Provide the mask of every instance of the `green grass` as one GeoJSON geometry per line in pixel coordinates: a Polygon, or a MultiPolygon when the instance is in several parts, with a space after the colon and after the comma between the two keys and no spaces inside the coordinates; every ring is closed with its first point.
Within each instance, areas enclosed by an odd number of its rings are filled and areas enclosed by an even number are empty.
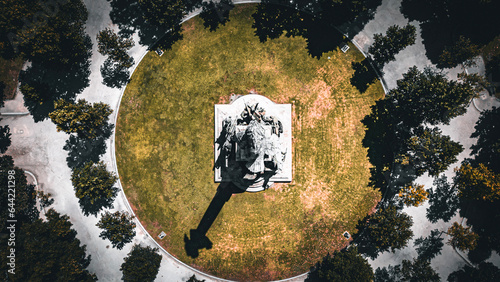
{"type": "Polygon", "coordinates": [[[134,73],[122,99],[116,131],[116,154],[121,181],[130,202],[138,217],[154,238],[162,231],[167,232],[167,238],[157,241],[169,252],[184,262],[217,276],[240,280],[268,280],[285,278],[308,271],[311,266],[329,252],[342,248],[349,242],[341,236],[344,231],[355,232],[355,224],[372,209],[380,197],[379,193],[368,186],[370,164],[366,158],[367,151],[361,144],[365,129],[360,121],[369,111],[369,106],[384,95],[380,83],[372,84],[363,95],[349,83],[352,73],[351,62],[362,60],[362,56],[352,45],[347,55],[338,50],[324,54],[321,59],[314,59],[307,52],[305,39],[283,37],[262,44],[254,34],[251,15],[255,6],[238,4],[231,14],[231,20],[216,32],[205,30],[199,17],[184,23],[184,39],[178,42],[160,58],[153,51],[146,55],[134,73]],[[252,89],[276,102],[293,104],[293,182],[289,184],[277,184],[266,192],[235,194],[225,205],[207,235],[213,243],[213,249],[202,251],[196,260],[186,256],[183,237],[197,227],[216,191],[217,185],[213,181],[213,105],[227,102],[231,93],[246,94],[252,89]]]}

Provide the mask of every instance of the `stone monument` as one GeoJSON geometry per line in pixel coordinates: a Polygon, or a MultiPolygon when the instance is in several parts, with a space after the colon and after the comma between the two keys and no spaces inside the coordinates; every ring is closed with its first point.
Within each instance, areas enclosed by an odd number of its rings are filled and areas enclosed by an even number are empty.
{"type": "Polygon", "coordinates": [[[238,96],[229,104],[215,104],[215,144],[214,148],[215,162],[214,168],[215,172],[215,182],[231,182],[237,187],[245,191],[252,192],[262,191],[272,186],[274,182],[288,182],[292,181],[291,112],[291,104],[276,104],[264,96],[253,94],[238,96]]]}

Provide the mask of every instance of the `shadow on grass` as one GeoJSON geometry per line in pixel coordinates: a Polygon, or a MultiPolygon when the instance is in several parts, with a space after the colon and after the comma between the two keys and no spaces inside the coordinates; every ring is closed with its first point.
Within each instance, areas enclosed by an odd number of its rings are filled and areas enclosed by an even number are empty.
{"type": "Polygon", "coordinates": [[[206,235],[212,225],[222,209],[226,202],[228,202],[232,195],[236,193],[242,193],[242,190],[239,189],[231,183],[225,182],[220,184],[215,195],[196,229],[191,229],[189,238],[186,233],[184,237],[186,255],[196,259],[199,255],[199,250],[204,249],[212,249],[212,243],[206,235]]]}
{"type": "Polygon", "coordinates": [[[262,2],[258,7],[256,11],[252,16],[254,20],[255,35],[259,37],[261,42],[280,37],[283,34],[288,37],[301,36],[306,39],[308,52],[313,57],[320,58],[322,54],[331,51],[336,50],[337,47],[341,46],[346,39],[336,28],[332,19],[328,14],[322,14],[325,10],[319,8],[315,11],[302,12],[300,7],[291,7],[282,3],[268,3],[262,2]]]}
{"type": "Polygon", "coordinates": [[[366,91],[370,85],[377,81],[377,76],[375,72],[370,63],[370,59],[365,59],[359,63],[353,61],[352,66],[355,72],[353,76],[352,76],[350,80],[351,84],[355,87],[362,93],[366,91]]]}

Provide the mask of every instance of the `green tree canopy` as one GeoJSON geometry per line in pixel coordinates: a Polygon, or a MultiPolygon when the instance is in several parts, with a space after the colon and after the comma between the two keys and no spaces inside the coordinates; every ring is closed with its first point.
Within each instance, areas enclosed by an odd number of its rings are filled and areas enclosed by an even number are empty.
{"type": "Polygon", "coordinates": [[[131,64],[129,63],[131,58],[127,53],[127,51],[134,46],[134,40],[123,35],[119,35],[109,28],[105,29],[100,31],[97,35],[98,48],[98,52],[105,56],[108,55],[113,61],[126,63],[125,67],[130,67],[133,63],[131,64]]]}
{"type": "Polygon", "coordinates": [[[55,106],[55,110],[48,115],[56,125],[58,131],[63,131],[67,133],[76,133],[81,138],[93,139],[103,134],[109,128],[108,119],[112,111],[108,105],[100,102],[92,104],[88,103],[85,99],[81,99],[74,103],[63,100],[56,101],[55,106]]]}
{"type": "Polygon", "coordinates": [[[475,130],[471,137],[472,138],[477,138],[477,142],[471,147],[472,151],[471,153],[474,157],[475,162],[484,164],[495,173],[500,173],[500,108],[493,107],[491,110],[487,110],[482,112],[475,126],[475,130]]]}
{"type": "Polygon", "coordinates": [[[135,229],[136,225],[133,221],[134,216],[130,215],[126,212],[122,212],[118,211],[114,213],[111,213],[107,210],[96,225],[103,230],[99,236],[103,239],[109,239],[114,247],[118,249],[122,249],[126,243],[130,243],[136,234],[135,229]]]}
{"type": "Polygon", "coordinates": [[[416,27],[408,23],[405,27],[400,27],[396,25],[391,26],[388,28],[385,36],[378,33],[374,34],[374,43],[369,47],[368,51],[373,57],[373,59],[381,68],[387,63],[395,60],[395,55],[401,51],[408,46],[415,44],[416,34],[416,27]]]}
{"type": "Polygon", "coordinates": [[[500,281],[500,270],[496,266],[489,262],[483,262],[479,263],[478,267],[473,267],[465,264],[463,268],[451,273],[448,277],[447,281],[452,282],[468,282],[472,281],[491,282],[495,282],[500,281]]]}
{"type": "MultiPolygon", "coordinates": [[[[401,11],[403,15],[411,21],[420,21],[421,33],[426,51],[426,56],[435,64],[439,63],[439,57],[447,47],[457,46],[461,38],[469,38],[472,44],[481,46],[488,43],[500,33],[500,28],[497,22],[500,5],[500,1],[464,0],[442,0],[438,1],[430,0],[403,0],[401,4],[401,11]]],[[[449,55],[460,55],[459,53],[449,55]]]]}
{"type": "Polygon", "coordinates": [[[467,67],[474,65],[473,58],[480,54],[479,46],[472,43],[471,40],[461,35],[458,40],[451,46],[446,46],[439,58],[439,63],[438,61],[437,67],[442,68],[452,68],[460,64],[462,64],[467,67]]]}
{"type": "MultiPolygon", "coordinates": [[[[2,154],[6,152],[8,148],[11,144],[11,138],[10,140],[11,135],[9,126],[7,125],[3,126],[0,126],[0,153],[2,154]]],[[[0,121],[2,120],[0,117],[0,121]]]]}
{"type": "Polygon", "coordinates": [[[403,260],[401,267],[402,281],[417,282],[425,281],[430,282],[439,282],[440,280],[439,276],[431,266],[429,260],[414,259],[413,261],[403,260]]]}
{"type": "Polygon", "coordinates": [[[105,164],[102,161],[98,163],[90,162],[85,163],[82,167],[77,167],[73,169],[71,178],[73,186],[74,187],[76,196],[79,200],[80,205],[85,215],[92,214],[97,216],[97,213],[103,208],[111,208],[115,197],[118,191],[118,188],[114,187],[117,177],[111,172],[107,171],[105,164]]]}
{"type": "Polygon", "coordinates": [[[443,73],[427,68],[422,72],[417,69],[417,67],[411,67],[407,73],[403,74],[403,78],[397,81],[397,87],[389,91],[386,99],[390,100],[395,107],[394,118],[401,121],[399,129],[412,129],[424,124],[436,125],[440,123],[448,124],[452,118],[465,114],[468,103],[474,95],[473,86],[455,81],[448,80],[443,73]]]}
{"type": "Polygon", "coordinates": [[[463,151],[463,146],[457,142],[453,141],[449,136],[442,136],[440,128],[417,127],[414,132],[413,136],[408,139],[405,143],[405,151],[401,154],[399,158],[405,160],[411,168],[413,168],[417,177],[422,175],[426,172],[435,177],[446,170],[450,164],[457,162],[457,155],[463,151]]]}
{"type": "Polygon", "coordinates": [[[8,33],[2,36],[3,53],[13,53],[20,52],[24,58],[36,63],[40,63],[47,67],[67,67],[75,63],[89,60],[91,45],[88,35],[86,35],[84,26],[88,15],[87,9],[81,0],[72,0],[49,3],[39,0],[22,0],[20,1],[0,1],[0,8],[2,15],[9,15],[0,19],[0,24],[8,33]],[[5,50],[7,48],[14,50],[5,50]]]}
{"type": "Polygon", "coordinates": [[[308,275],[305,281],[323,282],[350,281],[373,281],[373,271],[370,265],[358,252],[356,247],[352,247],[348,249],[340,251],[335,251],[333,255],[328,254],[321,262],[318,262],[308,275]]]}
{"type": "Polygon", "coordinates": [[[433,229],[428,237],[420,237],[415,240],[415,248],[418,254],[418,260],[431,260],[439,254],[441,253],[441,250],[444,245],[442,237],[441,239],[442,232],[436,229],[433,229]]]}
{"type": "Polygon", "coordinates": [[[98,51],[103,55],[107,55],[108,57],[100,68],[103,79],[103,84],[109,87],[114,87],[119,88],[127,84],[129,81],[130,74],[128,70],[134,63],[133,58],[128,55],[127,50],[134,46],[133,40],[124,34],[118,35],[112,29],[107,28],[97,33],[98,51]]]}
{"type": "Polygon", "coordinates": [[[493,172],[481,162],[476,168],[467,162],[462,164],[460,168],[456,171],[456,175],[454,179],[456,188],[458,189],[458,194],[460,198],[472,200],[489,201],[491,202],[500,200],[500,175],[493,172]]]}
{"type": "Polygon", "coordinates": [[[419,282],[423,281],[430,282],[440,282],[439,275],[431,268],[429,260],[414,259],[413,261],[403,260],[402,264],[394,266],[389,265],[388,267],[378,268],[376,269],[374,282],[419,282]]]}
{"type": "Polygon", "coordinates": [[[110,16],[114,24],[118,25],[122,33],[131,34],[138,30],[140,40],[139,43],[153,49],[159,47],[165,49],[169,49],[175,41],[182,39],[182,35],[180,25],[181,21],[188,11],[192,10],[193,8],[201,5],[201,1],[195,0],[191,1],[187,0],[184,1],[180,0],[169,1],[165,0],[158,1],[148,0],[108,0],[112,8],[110,16]]]}
{"type": "Polygon", "coordinates": [[[120,269],[123,273],[122,280],[128,282],[135,282],[133,281],[142,282],[153,282],[158,274],[162,256],[158,254],[159,248],[152,248],[149,246],[143,247],[137,244],[132,247],[132,249],[129,254],[124,259],[124,263],[122,264],[120,269]]]}
{"type": "Polygon", "coordinates": [[[411,228],[413,222],[411,216],[403,212],[399,212],[393,205],[385,208],[381,208],[375,213],[368,217],[368,220],[360,223],[358,227],[359,232],[354,236],[360,238],[359,245],[361,251],[361,248],[368,250],[367,254],[372,257],[376,257],[378,253],[390,250],[393,252],[396,250],[407,246],[408,242],[413,235],[411,228]],[[376,250],[374,252],[370,250],[376,250]]]}
{"type": "MultiPolygon", "coordinates": [[[[39,215],[39,212],[36,206],[36,195],[35,186],[28,184],[24,171],[20,168],[16,167],[12,157],[8,155],[1,155],[0,160],[0,231],[5,232],[5,225],[8,219],[15,219],[18,221],[18,225],[31,222],[37,219],[39,215]],[[14,198],[8,195],[13,193],[9,188],[15,189],[14,198]]],[[[2,246],[7,246],[7,244],[2,244],[2,246]]]]}
{"type": "MultiPolygon", "coordinates": [[[[86,269],[90,263],[90,256],[86,256],[86,245],[80,245],[80,241],[76,237],[76,231],[70,227],[72,226],[68,216],[59,214],[54,209],[49,209],[46,214],[47,221],[37,219],[30,223],[25,223],[18,232],[16,238],[16,271],[14,275],[9,275],[9,281],[97,281],[96,277],[86,269]]],[[[6,265],[7,249],[2,243],[1,254],[2,269],[6,265]]]]}
{"type": "Polygon", "coordinates": [[[455,214],[459,206],[459,202],[458,193],[454,186],[449,184],[445,175],[435,179],[433,183],[434,187],[433,189],[428,189],[429,195],[429,203],[430,205],[426,212],[426,216],[428,220],[434,223],[441,219],[445,222],[448,222],[455,214]]]}
{"type": "Polygon", "coordinates": [[[400,190],[398,195],[406,206],[415,206],[415,207],[419,206],[425,202],[429,193],[424,189],[424,185],[420,185],[415,183],[411,183],[410,185],[406,185],[400,190]]]}
{"type": "Polygon", "coordinates": [[[454,222],[452,226],[448,229],[447,234],[451,236],[451,237],[447,243],[452,246],[462,251],[472,250],[476,247],[477,243],[478,235],[471,230],[471,227],[464,227],[460,224],[458,222],[454,222]]]}
{"type": "Polygon", "coordinates": [[[17,19],[11,19],[15,23],[9,38],[11,44],[10,48],[15,49],[22,58],[33,62],[27,70],[22,70],[19,77],[21,84],[20,89],[24,96],[25,105],[33,116],[35,122],[41,121],[47,118],[49,113],[54,110],[54,101],[58,99],[71,100],[89,84],[90,66],[90,58],[92,54],[92,43],[90,38],[85,32],[85,23],[87,19],[87,11],[84,3],[80,0],[57,1],[27,0],[20,1],[8,1],[7,7],[20,11],[16,15],[17,19]]]}

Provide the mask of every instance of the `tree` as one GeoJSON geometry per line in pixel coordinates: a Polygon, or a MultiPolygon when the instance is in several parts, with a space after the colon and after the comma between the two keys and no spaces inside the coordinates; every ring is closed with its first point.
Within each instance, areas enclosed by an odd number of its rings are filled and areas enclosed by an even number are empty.
{"type": "Polygon", "coordinates": [[[323,281],[327,282],[342,281],[373,281],[373,271],[367,260],[362,257],[358,252],[356,247],[352,247],[341,251],[335,251],[333,255],[328,254],[322,261],[317,263],[313,269],[309,272],[305,281],[323,281]]]}
{"type": "Polygon", "coordinates": [[[3,31],[0,37],[0,42],[4,39],[8,41],[4,46],[8,49],[7,53],[13,56],[19,56],[33,63],[27,70],[21,71],[19,79],[21,83],[20,89],[24,96],[25,105],[33,116],[35,123],[44,120],[53,109],[55,100],[60,99],[71,100],[89,84],[90,64],[92,45],[91,39],[85,32],[85,24],[88,14],[84,3],[80,0],[70,0],[56,3],[38,0],[23,0],[19,1],[3,1],[0,5],[0,10],[5,11],[10,18],[1,17],[0,26],[5,25],[8,32],[5,38],[3,31]]]}
{"type": "MultiPolygon", "coordinates": [[[[3,126],[0,126],[0,153],[2,154],[6,152],[8,148],[11,144],[11,138],[10,140],[11,135],[9,126],[7,125],[3,126]]],[[[2,120],[0,117],[0,121],[2,120]]]]}
{"type": "Polygon", "coordinates": [[[479,92],[483,90],[487,90],[488,87],[490,83],[489,83],[487,78],[483,75],[476,73],[466,73],[465,71],[457,74],[457,78],[462,81],[466,84],[468,84],[472,86],[475,92],[479,92]]]}
{"type": "Polygon", "coordinates": [[[135,229],[136,225],[133,221],[134,216],[130,215],[126,212],[122,212],[118,211],[112,214],[107,210],[102,216],[98,223],[95,225],[104,230],[98,235],[103,239],[109,239],[114,247],[121,250],[125,244],[130,243],[136,234],[135,229]]]}
{"type": "MultiPolygon", "coordinates": [[[[34,221],[38,218],[39,212],[36,206],[36,193],[34,185],[28,184],[24,171],[14,165],[14,161],[12,157],[8,155],[2,155],[0,158],[0,183],[3,183],[0,186],[0,232],[8,232],[5,228],[8,219],[14,219],[18,221],[17,226],[34,221]],[[14,188],[13,196],[11,195],[14,188]]],[[[0,246],[7,246],[7,242],[6,244],[0,246]]]]}
{"type": "Polygon", "coordinates": [[[399,121],[399,125],[398,130],[408,130],[416,128],[421,125],[426,123],[432,125],[436,125],[440,123],[448,124],[451,119],[465,113],[470,100],[474,95],[473,86],[459,82],[448,80],[443,73],[427,68],[421,73],[416,67],[411,67],[407,73],[403,74],[403,79],[397,80],[397,87],[389,91],[387,98],[394,104],[395,108],[393,114],[399,121]]]}
{"type": "Polygon", "coordinates": [[[119,63],[113,61],[108,57],[100,68],[101,76],[104,78],[102,83],[108,87],[115,88],[120,88],[126,85],[130,82],[130,73],[128,69],[119,63]]]}
{"type": "Polygon", "coordinates": [[[130,74],[128,70],[134,63],[134,60],[128,55],[127,50],[133,47],[134,43],[132,39],[123,35],[118,35],[110,29],[106,28],[98,33],[97,37],[98,45],[98,51],[103,55],[109,55],[100,69],[103,79],[103,84],[109,87],[119,88],[127,84],[130,80],[130,74]]]}
{"type": "Polygon", "coordinates": [[[477,244],[478,235],[471,230],[471,227],[467,227],[465,228],[460,224],[458,222],[454,222],[452,226],[448,229],[447,234],[451,237],[447,243],[455,248],[460,249],[458,250],[464,251],[471,250],[475,248],[477,244]]]}
{"type": "Polygon", "coordinates": [[[492,282],[500,281],[500,270],[496,266],[489,262],[482,262],[476,267],[472,267],[466,264],[465,264],[463,268],[451,273],[448,277],[447,281],[452,282],[467,282],[471,281],[492,282]]]}
{"type": "Polygon", "coordinates": [[[374,43],[369,47],[368,52],[373,56],[373,60],[382,68],[387,63],[395,60],[395,55],[401,51],[408,46],[415,44],[416,34],[416,27],[410,24],[408,24],[402,28],[396,25],[390,26],[387,31],[385,37],[381,34],[374,34],[374,43]]]}
{"type": "Polygon", "coordinates": [[[63,99],[69,101],[73,101],[76,95],[85,89],[89,84],[90,64],[88,59],[80,63],[76,63],[68,68],[47,67],[39,63],[33,62],[31,66],[26,70],[21,70],[19,78],[20,84],[20,89],[24,97],[24,103],[36,122],[45,120],[54,109],[54,102],[59,99],[63,99]]]}
{"type": "Polygon", "coordinates": [[[359,231],[355,237],[360,237],[359,249],[368,250],[368,255],[374,258],[378,255],[378,252],[382,252],[390,250],[393,252],[406,246],[409,240],[413,235],[411,228],[413,222],[411,217],[405,213],[401,213],[393,206],[382,208],[372,215],[368,217],[368,220],[362,222],[357,227],[359,231]],[[371,252],[372,248],[376,253],[371,252]]]}
{"type": "Polygon", "coordinates": [[[93,105],[89,103],[84,99],[79,99],[76,104],[63,100],[56,101],[55,106],[55,110],[48,115],[56,125],[58,131],[63,131],[67,133],[76,133],[80,138],[93,139],[103,134],[108,128],[108,119],[112,111],[109,106],[103,103],[94,103],[93,105]]]}
{"type": "Polygon", "coordinates": [[[414,282],[418,282],[422,281],[433,282],[433,281],[438,282],[440,281],[439,276],[432,268],[429,261],[426,260],[414,259],[413,262],[408,260],[403,260],[401,265],[391,266],[390,264],[388,267],[378,268],[375,272],[375,277],[374,282],[401,282],[405,281],[414,282]]]}
{"type": "Polygon", "coordinates": [[[406,185],[400,190],[398,195],[402,200],[403,203],[407,206],[413,206],[417,207],[425,202],[427,199],[428,192],[424,189],[424,185],[422,185],[411,183],[410,185],[406,185]]]}
{"type": "Polygon", "coordinates": [[[472,43],[471,40],[463,36],[460,36],[453,46],[446,46],[439,58],[439,63],[438,61],[437,67],[442,68],[452,68],[460,64],[462,64],[467,67],[473,66],[474,64],[473,58],[480,54],[479,46],[472,43]]]}
{"type": "Polygon", "coordinates": [[[427,219],[433,223],[436,223],[440,218],[446,222],[447,222],[452,218],[458,209],[459,203],[458,193],[455,187],[449,184],[446,177],[447,176],[443,176],[434,180],[435,189],[428,189],[429,195],[429,203],[430,205],[426,212],[427,219]]]}
{"type": "Polygon", "coordinates": [[[219,25],[225,25],[225,23],[229,21],[229,12],[234,6],[231,0],[221,0],[220,2],[216,3],[212,1],[202,3],[202,11],[200,14],[200,18],[202,18],[204,22],[204,27],[209,29],[211,31],[216,31],[219,25]]]}
{"type": "Polygon", "coordinates": [[[477,167],[473,167],[470,163],[464,162],[456,172],[456,175],[454,179],[456,188],[458,189],[458,194],[460,198],[468,199],[472,200],[489,201],[491,202],[500,200],[500,175],[493,172],[481,163],[477,167]]]}
{"type": "Polygon", "coordinates": [[[143,247],[137,244],[132,247],[131,252],[124,258],[124,262],[121,266],[120,270],[122,271],[123,275],[122,280],[128,282],[139,281],[154,281],[158,273],[162,257],[158,252],[160,250],[157,248],[152,248],[149,246],[143,247]]]}
{"type": "Polygon", "coordinates": [[[441,253],[441,250],[444,245],[443,242],[443,238],[441,238],[442,233],[435,228],[428,237],[420,237],[415,240],[415,248],[418,254],[418,260],[426,260],[430,261],[439,254],[441,253]]]}
{"type": "MultiPolygon", "coordinates": [[[[86,249],[85,245],[80,246],[80,242],[76,237],[77,233],[73,228],[68,216],[59,214],[54,209],[49,209],[46,214],[46,221],[37,219],[30,223],[24,223],[17,233],[15,251],[16,258],[15,265],[16,270],[14,275],[9,275],[8,280],[11,281],[97,281],[96,277],[86,269],[90,263],[91,258],[85,254],[86,249]]],[[[2,244],[1,253],[1,258],[2,266],[6,264],[7,255],[10,247],[6,248],[7,244],[2,244]]],[[[5,271],[4,276],[9,274],[5,271]]]]}
{"type": "Polygon", "coordinates": [[[397,282],[402,281],[402,276],[400,264],[395,266],[390,265],[387,267],[380,268],[379,266],[375,271],[374,274],[374,282],[397,282]]]}
{"type": "Polygon", "coordinates": [[[73,169],[71,180],[74,188],[76,196],[79,200],[82,210],[87,217],[90,214],[97,216],[97,213],[103,208],[111,208],[119,188],[113,187],[117,179],[114,173],[107,171],[105,164],[102,161],[98,163],[90,162],[85,163],[82,167],[77,167],[73,169]]]}
{"type": "Polygon", "coordinates": [[[439,1],[427,0],[403,0],[401,4],[401,11],[403,15],[411,21],[415,20],[421,22],[420,26],[427,57],[435,64],[439,64],[439,57],[448,46],[455,46],[457,41],[462,37],[470,39],[471,43],[477,45],[481,46],[486,44],[495,38],[500,32],[500,28],[496,24],[498,16],[497,12],[500,8],[500,4],[498,1],[466,0],[443,0],[439,1]],[[476,32],[480,30],[483,32],[476,32]]]}
{"type": "Polygon", "coordinates": [[[5,90],[6,86],[1,80],[0,83],[0,108],[4,106],[4,102],[6,97],[5,96],[5,90]]]}
{"type": "Polygon", "coordinates": [[[471,153],[474,157],[475,163],[482,163],[494,172],[499,174],[500,172],[500,108],[493,107],[491,110],[487,110],[482,112],[475,126],[475,130],[471,137],[472,138],[477,138],[477,142],[471,147],[472,151],[471,153]]]}
{"type": "Polygon", "coordinates": [[[434,282],[439,282],[440,280],[439,276],[430,265],[430,261],[428,260],[414,259],[412,262],[408,260],[403,260],[401,268],[402,277],[402,281],[417,282],[423,281],[434,282]]]}
{"type": "Polygon", "coordinates": [[[133,63],[130,63],[131,57],[127,54],[127,50],[128,50],[134,46],[134,40],[124,35],[119,35],[109,28],[105,28],[107,29],[102,30],[97,34],[98,50],[99,53],[105,56],[108,55],[113,61],[118,62],[122,62],[129,67],[133,65],[133,63]]]}
{"type": "Polygon", "coordinates": [[[33,62],[40,63],[45,66],[58,67],[66,67],[83,60],[88,60],[91,46],[90,39],[86,33],[84,26],[88,16],[88,13],[84,3],[80,0],[71,0],[57,6],[56,13],[52,12],[47,13],[44,1],[34,1],[30,4],[33,11],[32,21],[28,20],[27,25],[17,31],[16,38],[19,42],[19,47],[25,58],[33,62]],[[39,22],[35,16],[38,12],[44,16],[39,22]]]}
{"type": "Polygon", "coordinates": [[[443,136],[439,128],[418,127],[414,131],[414,135],[405,142],[405,152],[399,157],[406,160],[411,168],[414,169],[417,177],[422,175],[426,172],[428,172],[430,176],[437,176],[448,168],[449,165],[457,161],[457,155],[463,151],[463,146],[460,144],[451,140],[450,136],[443,136]]]}

